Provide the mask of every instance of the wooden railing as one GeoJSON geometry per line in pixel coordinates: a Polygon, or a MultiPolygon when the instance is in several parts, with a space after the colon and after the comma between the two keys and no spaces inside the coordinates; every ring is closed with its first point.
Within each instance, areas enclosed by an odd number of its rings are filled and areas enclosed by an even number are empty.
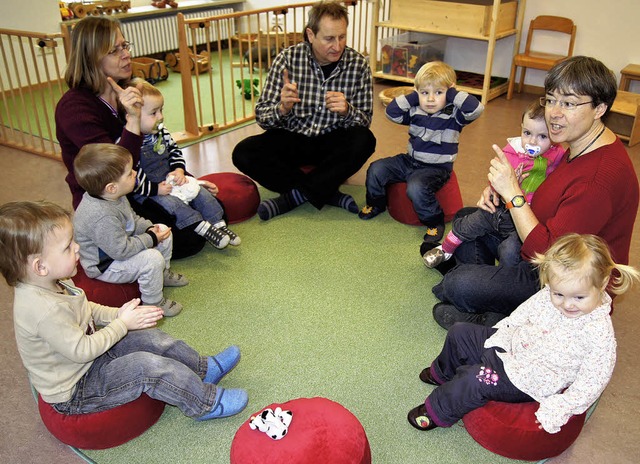
{"type": "Polygon", "coordinates": [[[55,138],[54,115],[55,105],[66,89],[62,79],[62,70],[66,64],[64,56],[62,34],[42,34],[4,29],[0,29],[0,143],[9,146],[33,153],[56,158],[60,158],[60,150],[55,138]]]}
{"type": "MultiPolygon", "coordinates": [[[[180,12],[178,18],[179,51],[167,53],[165,60],[181,73],[182,103],[184,110],[184,128],[172,127],[173,135],[178,143],[197,140],[254,120],[254,107],[273,58],[281,49],[303,40],[303,31],[312,2],[307,3],[208,17],[186,19],[180,12]],[[203,42],[194,38],[203,32],[213,40],[207,40],[205,46],[189,45],[203,42]],[[226,30],[235,30],[235,35],[220,39],[226,21],[226,30]]],[[[0,144],[9,146],[49,157],[60,158],[60,150],[55,137],[54,111],[58,100],[67,89],[62,76],[67,62],[64,50],[68,49],[70,27],[64,27],[61,34],[48,34],[0,29],[0,144]]],[[[361,0],[344,0],[349,12],[348,45],[368,56],[371,25],[371,3],[361,0]]],[[[180,107],[179,103],[172,102],[171,107],[180,107]]]]}

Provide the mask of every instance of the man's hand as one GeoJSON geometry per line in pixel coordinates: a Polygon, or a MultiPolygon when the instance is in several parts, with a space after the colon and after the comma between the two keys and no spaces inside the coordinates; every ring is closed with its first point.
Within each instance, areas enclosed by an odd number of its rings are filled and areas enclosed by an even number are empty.
{"type": "Polygon", "coordinates": [[[345,96],[342,92],[328,91],[325,96],[325,101],[327,109],[332,112],[337,113],[343,117],[347,115],[349,106],[345,96]]]}
{"type": "Polygon", "coordinates": [[[286,68],[283,73],[284,86],[281,91],[281,99],[279,108],[280,114],[284,116],[290,112],[295,104],[300,102],[301,100],[299,97],[298,92],[297,83],[290,81],[288,71],[286,68]]]}

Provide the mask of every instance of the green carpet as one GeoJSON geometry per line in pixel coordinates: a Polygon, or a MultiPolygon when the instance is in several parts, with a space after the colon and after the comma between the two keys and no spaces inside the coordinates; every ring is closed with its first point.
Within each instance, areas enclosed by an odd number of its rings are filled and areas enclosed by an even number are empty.
{"type": "MultiPolygon", "coordinates": [[[[286,215],[264,222],[257,217],[231,227],[244,239],[241,246],[220,251],[208,246],[197,256],[173,262],[173,268],[191,279],[188,287],[167,289],[166,294],[186,307],[179,316],[162,321],[161,328],[176,337],[184,339],[203,354],[214,354],[231,344],[238,344],[243,352],[240,364],[220,383],[223,387],[248,389],[250,400],[247,409],[237,416],[201,423],[185,417],[174,407],[167,406],[159,422],[139,438],[114,449],[83,452],[98,463],[228,463],[231,443],[237,428],[254,413],[270,404],[297,398],[321,396],[341,403],[359,418],[369,438],[374,463],[444,462],[451,463],[513,463],[482,448],[468,435],[462,425],[426,432],[415,431],[406,421],[406,413],[425,399],[432,388],[418,380],[418,374],[439,352],[446,333],[432,319],[431,308],[436,301],[430,290],[440,277],[437,271],[425,269],[417,252],[424,230],[395,222],[387,213],[366,222],[339,208],[327,207],[319,212],[307,204],[286,215]]],[[[364,187],[346,186],[342,189],[353,195],[360,205],[364,200],[364,187]]],[[[261,190],[264,198],[275,194],[261,190]]]]}

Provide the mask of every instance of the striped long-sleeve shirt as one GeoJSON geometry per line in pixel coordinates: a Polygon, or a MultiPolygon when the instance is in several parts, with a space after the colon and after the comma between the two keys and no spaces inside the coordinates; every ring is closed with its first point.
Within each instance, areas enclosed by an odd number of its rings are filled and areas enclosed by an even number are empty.
{"type": "Polygon", "coordinates": [[[482,114],[484,107],[478,99],[464,91],[459,91],[452,87],[447,90],[446,98],[447,104],[442,110],[434,114],[428,114],[419,107],[419,94],[415,91],[408,95],[402,95],[394,99],[386,108],[386,116],[393,122],[409,126],[409,141],[407,151],[408,155],[423,163],[430,164],[436,164],[453,163],[458,153],[458,142],[462,128],[476,119],[482,114]]]}
{"type": "Polygon", "coordinates": [[[313,56],[310,44],[303,42],[283,50],[275,59],[269,71],[266,83],[256,105],[255,113],[258,124],[264,129],[280,128],[308,136],[315,136],[327,133],[339,128],[359,126],[369,127],[373,114],[372,77],[368,60],[353,49],[347,47],[330,76],[325,78],[322,69],[313,56]],[[280,115],[278,108],[284,81],[283,73],[286,68],[290,81],[297,83],[300,102],[295,104],[291,112],[284,116],[280,115]],[[349,105],[348,114],[344,117],[327,109],[325,102],[326,91],[343,92],[349,105]]]}

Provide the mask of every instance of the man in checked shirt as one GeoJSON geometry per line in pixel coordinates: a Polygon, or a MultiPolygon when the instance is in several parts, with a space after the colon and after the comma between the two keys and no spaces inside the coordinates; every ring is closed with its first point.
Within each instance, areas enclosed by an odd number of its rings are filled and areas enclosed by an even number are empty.
{"type": "Polygon", "coordinates": [[[352,213],[358,213],[358,207],[352,196],[339,192],[338,188],[344,181],[360,169],[375,150],[376,139],[369,128],[372,116],[372,76],[368,60],[356,51],[346,46],[348,11],[340,2],[322,1],[314,5],[309,12],[309,20],[305,30],[305,41],[281,51],[274,60],[255,110],[257,122],[266,132],[244,139],[233,150],[233,162],[237,168],[268,189],[280,193],[278,197],[263,201],[258,208],[259,218],[266,220],[287,212],[308,201],[319,210],[325,205],[341,207],[352,213]],[[301,168],[313,165],[313,170],[301,168]]]}

